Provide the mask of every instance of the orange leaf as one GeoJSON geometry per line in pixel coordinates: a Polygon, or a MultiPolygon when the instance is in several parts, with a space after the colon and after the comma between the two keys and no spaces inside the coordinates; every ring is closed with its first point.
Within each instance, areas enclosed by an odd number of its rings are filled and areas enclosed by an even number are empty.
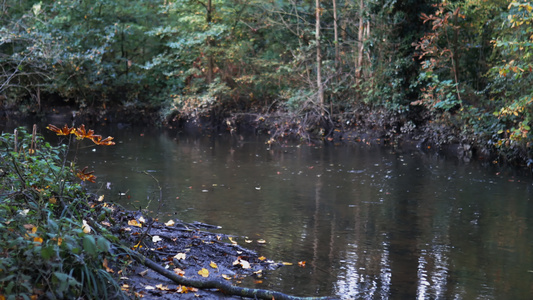
{"type": "Polygon", "coordinates": [[[104,145],[108,146],[111,145],[115,145],[115,142],[111,141],[115,138],[111,137],[108,137],[102,140],[102,136],[98,135],[93,135],[93,136],[89,138],[96,144],[99,145],[104,145]]]}
{"type": "Polygon", "coordinates": [[[86,130],[84,124],[83,124],[73,132],[76,135],[77,139],[81,139],[79,140],[86,138],[92,139],[94,136],[94,130],[88,129],[90,130],[86,130]]]}
{"type": "Polygon", "coordinates": [[[108,273],[114,273],[114,269],[113,271],[112,269],[108,267],[108,262],[107,258],[104,258],[104,259],[102,264],[108,273]]]}
{"type": "Polygon", "coordinates": [[[305,267],[306,263],[306,261],[301,261],[297,263],[299,264],[298,265],[301,267],[305,267]]]}
{"type": "Polygon", "coordinates": [[[82,180],[83,181],[89,181],[93,183],[95,183],[95,181],[97,177],[95,175],[91,175],[95,172],[93,171],[87,171],[88,167],[86,166],[84,169],[80,170],[76,173],[76,176],[82,180]]]}
{"type": "Polygon", "coordinates": [[[49,124],[46,128],[54,132],[58,135],[64,135],[66,136],[71,134],[75,132],[75,128],[70,128],[65,124],[63,128],[59,128],[53,125],[49,124]]]}

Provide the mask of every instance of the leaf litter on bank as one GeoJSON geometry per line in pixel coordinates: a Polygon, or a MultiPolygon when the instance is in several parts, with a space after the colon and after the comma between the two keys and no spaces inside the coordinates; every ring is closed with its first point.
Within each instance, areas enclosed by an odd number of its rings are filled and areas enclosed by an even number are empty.
{"type": "MultiPolygon", "coordinates": [[[[274,270],[284,265],[266,259],[255,252],[238,245],[231,236],[219,233],[213,233],[202,229],[219,228],[215,226],[198,222],[192,223],[186,223],[179,220],[171,220],[164,223],[155,220],[151,226],[145,222],[141,228],[139,222],[135,222],[134,212],[120,211],[115,212],[115,220],[122,220],[122,237],[131,245],[144,245],[135,249],[155,261],[163,267],[176,274],[188,278],[198,278],[210,279],[215,278],[237,284],[244,278],[248,276],[255,278],[265,270],[274,270]],[[138,239],[144,235],[142,242],[138,239]]],[[[210,297],[216,297],[217,293],[213,291],[185,287],[175,283],[151,270],[144,272],[146,267],[133,263],[131,272],[124,276],[122,284],[126,284],[130,293],[148,299],[152,297],[160,299],[164,294],[169,299],[191,299],[197,296],[210,297]],[[144,287],[157,287],[160,283],[168,289],[148,289],[144,287]]],[[[228,296],[223,296],[227,299],[233,299],[228,296]]],[[[139,219],[138,212],[136,216],[139,219]]]]}

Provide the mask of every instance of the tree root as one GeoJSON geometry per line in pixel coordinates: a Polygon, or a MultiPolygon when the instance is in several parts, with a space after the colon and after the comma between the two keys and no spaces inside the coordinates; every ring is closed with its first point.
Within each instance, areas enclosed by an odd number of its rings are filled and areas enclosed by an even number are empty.
{"type": "Polygon", "coordinates": [[[125,249],[131,257],[141,264],[151,269],[178,284],[203,289],[208,289],[212,288],[220,290],[224,294],[246,297],[257,299],[265,299],[272,300],[270,299],[283,300],[315,300],[338,299],[338,297],[333,297],[329,296],[323,297],[300,297],[288,295],[280,292],[262,289],[245,288],[232,285],[220,280],[197,280],[180,276],[164,268],[152,260],[135,251],[129,249],[125,249]]]}

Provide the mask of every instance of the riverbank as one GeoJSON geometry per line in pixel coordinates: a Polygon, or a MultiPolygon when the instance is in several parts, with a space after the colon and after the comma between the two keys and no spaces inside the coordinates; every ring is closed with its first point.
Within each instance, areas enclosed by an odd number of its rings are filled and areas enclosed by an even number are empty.
{"type": "Polygon", "coordinates": [[[138,124],[160,127],[176,131],[189,131],[201,133],[211,132],[250,133],[270,135],[270,143],[281,143],[295,140],[306,143],[333,143],[337,144],[364,143],[379,144],[409,151],[421,151],[431,153],[439,153],[445,156],[467,162],[474,160],[498,164],[508,164],[521,167],[529,166],[530,162],[527,149],[507,147],[497,147],[493,137],[496,133],[487,132],[481,133],[470,130],[457,118],[452,115],[446,115],[437,121],[425,111],[395,112],[384,109],[375,109],[362,105],[353,112],[333,115],[325,120],[307,118],[286,112],[254,113],[223,112],[218,114],[214,112],[195,115],[173,115],[162,118],[160,112],[154,108],[125,107],[80,109],[69,106],[60,106],[45,108],[40,112],[27,114],[17,111],[5,111],[1,120],[4,124],[16,124],[30,120],[37,122],[44,120],[48,123],[59,124],[88,124],[92,125],[116,123],[125,125],[138,124]]]}

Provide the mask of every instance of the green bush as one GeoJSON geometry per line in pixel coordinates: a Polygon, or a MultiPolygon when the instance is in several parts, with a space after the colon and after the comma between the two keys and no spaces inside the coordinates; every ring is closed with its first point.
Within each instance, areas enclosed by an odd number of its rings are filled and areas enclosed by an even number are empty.
{"type": "Polygon", "coordinates": [[[93,215],[97,215],[97,208],[89,206],[90,195],[84,192],[72,173],[73,164],[67,165],[63,158],[67,150],[67,145],[53,147],[37,134],[29,134],[19,128],[15,134],[4,133],[0,138],[0,226],[0,298],[11,299],[29,299],[33,297],[58,298],[126,298],[107,265],[108,260],[111,264],[117,262],[117,256],[112,253],[112,245],[107,238],[95,232],[90,225],[93,215]]]}

